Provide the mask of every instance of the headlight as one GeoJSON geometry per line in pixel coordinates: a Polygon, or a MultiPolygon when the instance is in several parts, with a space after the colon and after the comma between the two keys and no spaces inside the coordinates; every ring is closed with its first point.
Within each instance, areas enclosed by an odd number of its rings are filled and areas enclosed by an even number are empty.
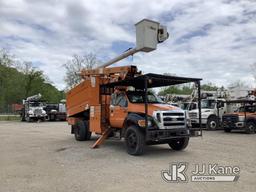
{"type": "Polygon", "coordinates": [[[160,113],[156,113],[156,119],[159,120],[157,121],[161,123],[161,117],[160,113]]]}
{"type": "Polygon", "coordinates": [[[29,110],[28,114],[32,115],[33,113],[33,111],[31,110],[29,110]]]}
{"type": "MultiPolygon", "coordinates": [[[[146,121],[144,120],[138,120],[138,125],[141,127],[146,127],[146,121]]],[[[148,120],[148,126],[152,126],[152,124],[151,120],[148,120]]]]}
{"type": "Polygon", "coordinates": [[[190,118],[188,118],[186,119],[186,123],[189,127],[193,127],[192,126],[190,118]]]}
{"type": "Polygon", "coordinates": [[[46,111],[42,111],[42,114],[46,114],[46,111]]]}
{"type": "Polygon", "coordinates": [[[245,119],[245,117],[243,116],[239,116],[238,120],[240,121],[244,121],[245,119]]]}

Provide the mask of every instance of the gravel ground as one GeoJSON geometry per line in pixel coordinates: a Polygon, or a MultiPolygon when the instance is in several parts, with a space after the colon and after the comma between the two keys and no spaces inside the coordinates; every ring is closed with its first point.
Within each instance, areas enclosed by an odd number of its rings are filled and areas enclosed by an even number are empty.
{"type": "Polygon", "coordinates": [[[93,136],[91,141],[83,142],[77,142],[70,133],[70,129],[66,122],[52,122],[32,123],[10,122],[0,122],[0,192],[39,192],[52,192],[57,191],[61,192],[65,191],[80,192],[86,191],[90,192],[107,191],[162,191],[238,191],[249,192],[256,191],[256,184],[255,180],[256,172],[256,135],[249,135],[242,133],[225,133],[222,131],[204,131],[204,136],[201,138],[192,138],[187,149],[180,152],[171,151],[168,145],[151,146],[147,148],[146,153],[142,156],[136,157],[128,155],[125,150],[124,142],[116,140],[109,140],[97,149],[90,149],[90,147],[98,136],[93,136]],[[238,182],[204,182],[170,183],[165,182],[161,177],[161,170],[168,169],[171,162],[189,162],[188,176],[195,163],[215,163],[222,165],[239,166],[241,170],[238,182]]]}

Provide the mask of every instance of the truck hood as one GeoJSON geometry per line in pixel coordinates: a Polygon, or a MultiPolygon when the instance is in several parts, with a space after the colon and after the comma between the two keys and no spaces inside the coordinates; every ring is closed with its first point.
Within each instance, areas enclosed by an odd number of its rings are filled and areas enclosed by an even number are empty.
{"type": "MultiPolygon", "coordinates": [[[[243,112],[232,112],[234,113],[229,113],[222,115],[225,116],[230,116],[230,115],[234,116],[235,115],[240,116],[244,116],[245,113],[243,112]]],[[[256,115],[256,113],[254,113],[246,112],[246,115],[256,115]]]]}
{"type": "MultiPolygon", "coordinates": [[[[201,113],[207,113],[215,111],[212,109],[201,109],[201,113]]],[[[199,110],[197,109],[193,109],[195,110],[190,110],[189,113],[192,113],[190,112],[195,113],[199,113],[199,110]]]]}
{"type": "MultiPolygon", "coordinates": [[[[173,106],[169,104],[148,104],[148,114],[152,116],[154,111],[174,111],[172,110],[179,111],[183,111],[183,110],[177,107],[173,106]]],[[[145,105],[143,104],[138,104],[132,103],[134,104],[129,104],[128,109],[129,112],[137,112],[144,113],[145,111],[145,105]]]]}

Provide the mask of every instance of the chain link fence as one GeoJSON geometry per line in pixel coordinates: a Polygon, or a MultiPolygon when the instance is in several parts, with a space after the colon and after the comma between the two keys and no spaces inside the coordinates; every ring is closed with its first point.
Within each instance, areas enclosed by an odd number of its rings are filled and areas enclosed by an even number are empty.
{"type": "Polygon", "coordinates": [[[20,118],[20,114],[23,107],[21,104],[8,104],[0,106],[0,122],[1,120],[3,121],[8,120],[6,121],[11,120],[19,120],[20,118]]]}

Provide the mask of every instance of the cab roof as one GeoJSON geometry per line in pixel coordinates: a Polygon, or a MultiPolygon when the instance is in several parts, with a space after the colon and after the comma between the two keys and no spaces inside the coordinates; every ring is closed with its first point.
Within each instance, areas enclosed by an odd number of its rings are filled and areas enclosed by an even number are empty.
{"type": "Polygon", "coordinates": [[[197,83],[201,81],[203,79],[198,78],[180,77],[176,76],[162,75],[158,74],[148,73],[149,74],[141,75],[136,77],[123,80],[102,85],[104,87],[126,86],[132,86],[136,88],[137,89],[144,89],[145,85],[145,80],[148,79],[148,88],[160,87],[174,85],[182,84],[186,83],[190,83],[192,82],[197,83]]]}

